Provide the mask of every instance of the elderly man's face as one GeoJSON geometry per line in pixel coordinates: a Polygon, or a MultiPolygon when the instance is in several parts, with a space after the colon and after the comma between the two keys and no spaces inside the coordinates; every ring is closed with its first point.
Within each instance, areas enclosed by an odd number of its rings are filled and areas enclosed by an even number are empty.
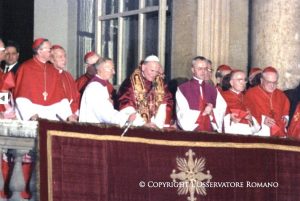
{"type": "Polygon", "coordinates": [[[5,59],[6,53],[4,44],[0,39],[0,61],[3,61],[5,59]]]}
{"type": "Polygon", "coordinates": [[[241,92],[245,90],[247,81],[246,76],[244,72],[237,72],[235,73],[234,73],[230,81],[230,83],[233,89],[238,92],[241,92]]]}
{"type": "Polygon", "coordinates": [[[193,65],[192,68],[192,70],[193,76],[201,80],[206,80],[208,72],[208,65],[206,61],[198,60],[196,60],[193,65]]]}
{"type": "Polygon", "coordinates": [[[64,70],[64,67],[65,69],[67,63],[67,59],[65,51],[62,49],[55,49],[51,51],[52,56],[51,57],[51,61],[54,65],[55,67],[59,69],[64,70]]]}
{"type": "Polygon", "coordinates": [[[148,62],[147,62],[142,65],[142,69],[144,77],[149,81],[151,81],[151,82],[155,80],[156,76],[159,75],[161,71],[161,67],[159,63],[155,61],[150,61],[148,62]]]}
{"type": "Polygon", "coordinates": [[[205,76],[205,80],[212,80],[212,76],[213,70],[212,66],[209,62],[208,65],[208,70],[205,76]]]}
{"type": "Polygon", "coordinates": [[[262,88],[266,91],[270,93],[272,93],[277,87],[278,81],[278,77],[277,73],[273,72],[266,72],[262,74],[261,83],[262,88]]]}
{"type": "Polygon", "coordinates": [[[109,80],[112,79],[115,73],[115,67],[113,61],[109,60],[107,61],[106,61],[100,65],[98,69],[100,74],[101,78],[105,80],[109,80]]]}
{"type": "Polygon", "coordinates": [[[38,51],[38,55],[44,60],[46,61],[50,61],[51,51],[51,43],[49,41],[45,41],[41,46],[38,51]]]}

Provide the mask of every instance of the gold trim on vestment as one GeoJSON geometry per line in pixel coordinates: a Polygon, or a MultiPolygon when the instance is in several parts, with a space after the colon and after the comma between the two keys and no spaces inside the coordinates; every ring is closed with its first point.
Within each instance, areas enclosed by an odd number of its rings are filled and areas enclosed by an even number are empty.
{"type": "Polygon", "coordinates": [[[300,112],[297,112],[294,116],[295,122],[298,122],[300,118],[300,112]]]}
{"type": "Polygon", "coordinates": [[[164,84],[163,79],[159,76],[156,77],[154,82],[153,83],[154,93],[153,100],[151,101],[149,100],[151,95],[151,90],[147,92],[141,70],[138,67],[133,73],[130,77],[133,89],[136,102],[137,112],[142,116],[145,121],[146,122],[150,122],[151,117],[155,115],[160,105],[163,101],[165,93],[164,88],[164,84]],[[154,110],[151,106],[151,104],[154,104],[154,110]]]}
{"type": "Polygon", "coordinates": [[[53,187],[52,170],[52,137],[53,135],[51,130],[48,130],[47,133],[47,156],[48,178],[48,201],[53,201],[53,187]]]}

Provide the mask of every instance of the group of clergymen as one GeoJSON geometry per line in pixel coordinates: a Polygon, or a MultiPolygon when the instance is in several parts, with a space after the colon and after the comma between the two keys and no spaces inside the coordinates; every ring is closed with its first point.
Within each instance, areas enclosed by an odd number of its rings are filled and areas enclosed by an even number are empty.
{"type": "MultiPolygon", "coordinates": [[[[257,68],[252,68],[248,79],[245,72],[241,70],[235,70],[227,65],[220,65],[216,71],[217,86],[212,81],[212,68],[211,61],[204,57],[198,56],[192,59],[191,64],[192,78],[181,84],[177,88],[176,93],[172,94],[165,83],[164,78],[164,71],[157,56],[153,55],[147,56],[134,71],[121,85],[117,93],[110,81],[115,73],[115,66],[111,59],[102,57],[94,52],[88,52],[84,57],[86,73],[75,81],[72,76],[66,69],[66,51],[59,45],[51,45],[50,41],[44,38],[34,40],[32,47],[34,53],[33,58],[22,63],[16,73],[11,72],[5,73],[0,71],[0,92],[9,92],[11,97],[9,103],[0,105],[1,119],[35,120],[39,118],[54,120],[115,124],[123,126],[129,123],[134,126],[143,126],[160,129],[167,127],[189,131],[215,131],[236,134],[286,137],[284,136],[298,137],[296,133],[300,133],[299,117],[300,108],[299,104],[293,110],[293,115],[289,117],[290,102],[284,92],[277,88],[279,74],[275,67],[257,68]]],[[[0,55],[5,53],[4,43],[0,39],[0,55]]]]}

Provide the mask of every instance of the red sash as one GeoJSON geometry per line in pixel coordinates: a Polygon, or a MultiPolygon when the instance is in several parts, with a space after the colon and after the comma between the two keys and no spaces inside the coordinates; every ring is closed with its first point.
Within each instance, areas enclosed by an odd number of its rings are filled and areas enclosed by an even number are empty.
{"type": "Polygon", "coordinates": [[[210,121],[209,115],[207,115],[203,116],[202,114],[207,104],[207,103],[204,96],[203,98],[204,91],[204,87],[205,82],[202,82],[201,86],[200,84],[200,88],[202,89],[202,91],[200,90],[199,108],[200,112],[200,113],[196,122],[198,124],[198,128],[197,126],[196,130],[201,131],[212,131],[212,127],[210,121]]]}
{"type": "Polygon", "coordinates": [[[283,120],[280,120],[282,121],[276,123],[276,124],[271,127],[271,136],[283,137],[287,135],[284,134],[286,133],[285,130],[285,124],[283,120]]]}

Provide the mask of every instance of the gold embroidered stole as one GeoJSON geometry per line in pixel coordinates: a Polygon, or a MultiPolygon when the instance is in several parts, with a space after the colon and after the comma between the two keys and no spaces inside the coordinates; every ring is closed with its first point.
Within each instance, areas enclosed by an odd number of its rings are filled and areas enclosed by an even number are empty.
{"type": "Polygon", "coordinates": [[[154,82],[151,84],[153,84],[153,88],[154,90],[151,89],[147,92],[141,70],[140,69],[136,69],[130,77],[133,89],[136,102],[137,112],[142,116],[145,121],[146,122],[150,122],[151,117],[155,115],[160,105],[163,101],[165,91],[164,90],[164,84],[163,79],[159,76],[156,77],[154,82]]]}

